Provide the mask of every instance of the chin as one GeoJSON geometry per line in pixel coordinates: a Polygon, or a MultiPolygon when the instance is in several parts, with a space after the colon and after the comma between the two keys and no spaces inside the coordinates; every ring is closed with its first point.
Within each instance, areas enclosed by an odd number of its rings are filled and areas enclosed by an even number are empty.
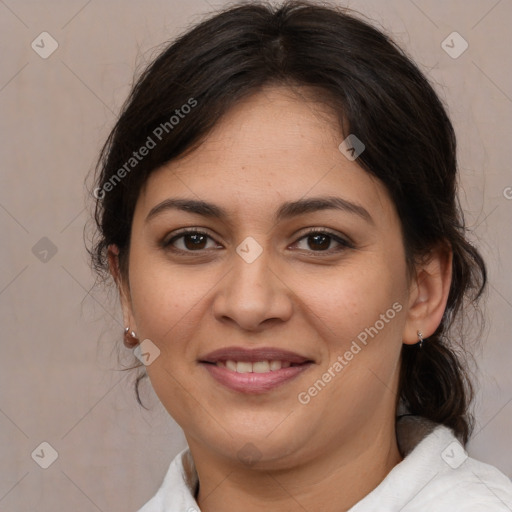
{"type": "Polygon", "coordinates": [[[298,438],[296,429],[290,428],[277,432],[275,422],[270,429],[266,423],[256,434],[253,427],[253,434],[248,433],[242,424],[236,431],[241,434],[230,436],[224,431],[221,435],[212,438],[210,431],[207,439],[204,439],[204,445],[209,445],[210,449],[220,456],[242,464],[251,468],[264,470],[288,468],[296,464],[298,458],[302,458],[300,454],[308,439],[311,440],[311,435],[306,433],[298,438]]]}

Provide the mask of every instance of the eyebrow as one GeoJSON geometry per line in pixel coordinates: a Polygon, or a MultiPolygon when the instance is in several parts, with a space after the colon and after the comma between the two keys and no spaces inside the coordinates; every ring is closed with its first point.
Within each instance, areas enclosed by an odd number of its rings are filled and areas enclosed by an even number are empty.
{"type": "MultiPolygon", "coordinates": [[[[275,221],[281,221],[297,216],[323,210],[333,209],[354,214],[371,224],[375,224],[373,219],[367,210],[362,206],[339,197],[331,196],[316,197],[283,203],[279,208],[275,216],[275,221]]],[[[170,198],[163,201],[151,209],[146,218],[145,222],[166,211],[171,210],[177,210],[197,214],[209,218],[224,220],[228,220],[229,214],[226,210],[219,206],[202,200],[170,198]]]]}

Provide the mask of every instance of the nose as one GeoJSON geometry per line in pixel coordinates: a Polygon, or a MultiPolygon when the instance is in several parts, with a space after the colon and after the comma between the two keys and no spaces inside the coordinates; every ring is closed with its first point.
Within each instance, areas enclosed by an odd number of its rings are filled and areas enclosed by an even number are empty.
{"type": "Polygon", "coordinates": [[[215,318],[224,323],[234,323],[241,329],[249,331],[260,331],[271,325],[287,321],[291,317],[293,309],[293,293],[277,270],[277,265],[271,261],[270,250],[264,249],[261,255],[255,260],[249,263],[236,253],[233,254],[233,267],[220,282],[213,303],[213,310],[215,318]]]}

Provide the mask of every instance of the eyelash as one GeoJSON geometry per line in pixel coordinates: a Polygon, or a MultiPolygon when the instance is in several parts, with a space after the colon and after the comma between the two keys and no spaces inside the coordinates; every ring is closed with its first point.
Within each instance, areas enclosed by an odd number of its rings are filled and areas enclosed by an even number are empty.
{"type": "MultiPolygon", "coordinates": [[[[347,249],[353,249],[354,247],[353,243],[325,229],[319,228],[315,228],[303,234],[295,243],[317,234],[322,234],[327,236],[338,243],[342,247],[335,250],[330,249],[317,251],[312,250],[308,250],[308,252],[331,255],[334,253],[340,252],[347,249]]],[[[170,239],[164,239],[162,243],[163,248],[179,254],[201,253],[209,249],[201,249],[196,251],[179,249],[175,248],[172,244],[179,239],[191,234],[203,235],[213,240],[213,238],[207,233],[199,229],[189,228],[176,234],[170,239]]]]}

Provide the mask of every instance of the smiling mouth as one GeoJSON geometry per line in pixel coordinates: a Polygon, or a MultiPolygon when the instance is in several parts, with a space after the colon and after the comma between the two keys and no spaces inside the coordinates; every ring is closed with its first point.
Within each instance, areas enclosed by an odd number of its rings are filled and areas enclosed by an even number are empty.
{"type": "Polygon", "coordinates": [[[286,368],[300,366],[312,361],[307,361],[303,363],[293,363],[289,361],[275,360],[265,360],[252,362],[248,361],[222,360],[214,362],[203,361],[204,363],[214,365],[221,368],[224,368],[230,371],[243,374],[246,373],[263,373],[274,372],[286,368]]]}
{"type": "Polygon", "coordinates": [[[315,361],[294,352],[267,347],[248,349],[244,347],[227,347],[212,352],[199,358],[198,362],[218,384],[235,392],[254,395],[267,393],[291,381],[314,365],[315,361]]]}
{"type": "Polygon", "coordinates": [[[215,364],[220,363],[229,369],[242,372],[254,371],[258,373],[258,368],[270,371],[294,365],[299,365],[308,362],[314,362],[310,358],[288,350],[281,349],[270,347],[248,348],[239,346],[231,346],[218,349],[200,357],[198,362],[215,364]],[[248,363],[256,366],[256,370],[249,370],[248,363]]]}

